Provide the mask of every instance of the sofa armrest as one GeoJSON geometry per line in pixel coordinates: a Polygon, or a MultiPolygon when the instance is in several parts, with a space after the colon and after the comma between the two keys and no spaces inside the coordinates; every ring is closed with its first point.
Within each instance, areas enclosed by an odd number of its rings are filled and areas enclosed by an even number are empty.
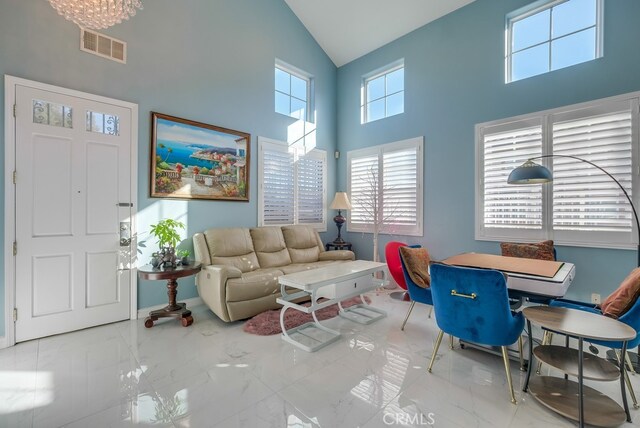
{"type": "Polygon", "coordinates": [[[242,276],[242,272],[235,267],[222,265],[210,265],[202,268],[196,277],[196,284],[199,295],[208,307],[225,322],[229,322],[230,319],[227,308],[226,293],[226,283],[229,278],[237,278],[242,276]]]}
{"type": "Polygon", "coordinates": [[[194,252],[196,262],[202,263],[204,266],[212,264],[208,246],[205,237],[203,233],[197,233],[193,235],[194,252]]]}
{"type": "Polygon", "coordinates": [[[321,261],[344,260],[355,260],[355,255],[353,251],[347,250],[337,250],[333,251],[324,251],[319,254],[318,260],[321,261]]]}

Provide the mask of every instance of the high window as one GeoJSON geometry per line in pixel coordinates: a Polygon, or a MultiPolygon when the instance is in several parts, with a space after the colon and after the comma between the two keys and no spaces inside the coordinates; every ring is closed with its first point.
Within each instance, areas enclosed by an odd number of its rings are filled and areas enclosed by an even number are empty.
{"type": "Polygon", "coordinates": [[[313,122],[313,105],[312,101],[313,97],[313,81],[312,76],[305,72],[278,60],[275,65],[275,112],[283,114],[298,119],[310,122],[313,122]]]}
{"type": "Polygon", "coordinates": [[[363,76],[361,104],[361,123],[366,123],[399,114],[404,113],[404,60],[401,60],[363,76]]]}
{"type": "Polygon", "coordinates": [[[506,81],[511,82],[602,57],[602,28],[603,4],[602,0],[549,0],[535,2],[530,6],[507,15],[506,81]]]}
{"type": "Polygon", "coordinates": [[[637,199],[637,175],[632,172],[637,169],[639,92],[630,95],[611,98],[483,124],[476,125],[477,163],[476,196],[476,238],[484,240],[529,240],[552,239],[566,245],[629,248],[635,241],[634,221],[631,207],[623,193],[613,180],[600,170],[580,160],[558,156],[539,159],[534,158],[545,155],[575,156],[594,163],[608,172],[620,182],[631,197],[637,199]],[[507,177],[512,170],[531,158],[537,163],[545,165],[553,172],[553,184],[521,185],[507,185],[507,177]]]}
{"type": "Polygon", "coordinates": [[[309,225],[321,230],[326,230],[326,194],[327,160],[326,151],[315,149],[305,153],[303,147],[294,148],[285,143],[259,137],[259,160],[258,164],[259,190],[259,226],[267,226],[300,224],[309,225]]]}
{"type": "Polygon", "coordinates": [[[422,200],[423,164],[423,137],[347,152],[349,195],[352,208],[348,213],[348,225],[348,231],[372,232],[377,225],[379,233],[422,236],[423,230],[422,200]]]}

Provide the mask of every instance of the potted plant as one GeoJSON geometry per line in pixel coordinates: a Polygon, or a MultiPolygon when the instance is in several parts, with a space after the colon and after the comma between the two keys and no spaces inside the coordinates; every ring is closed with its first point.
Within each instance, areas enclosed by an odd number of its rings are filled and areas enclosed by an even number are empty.
{"type": "Polygon", "coordinates": [[[175,248],[181,239],[177,229],[184,229],[185,225],[178,221],[171,219],[166,219],[159,222],[155,225],[151,225],[150,234],[157,239],[160,250],[159,254],[162,260],[158,263],[158,267],[176,267],[176,255],[175,248]]]}
{"type": "Polygon", "coordinates": [[[182,265],[188,265],[190,261],[188,257],[189,257],[190,253],[191,255],[190,251],[186,250],[178,250],[177,254],[181,261],[182,265]]]}

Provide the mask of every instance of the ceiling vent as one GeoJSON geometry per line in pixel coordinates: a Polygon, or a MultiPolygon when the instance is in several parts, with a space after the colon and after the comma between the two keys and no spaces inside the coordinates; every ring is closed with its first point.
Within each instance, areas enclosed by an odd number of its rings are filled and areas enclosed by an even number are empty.
{"type": "Polygon", "coordinates": [[[126,63],[126,42],[101,34],[91,30],[81,29],[81,44],[80,49],[83,51],[122,63],[126,63]]]}

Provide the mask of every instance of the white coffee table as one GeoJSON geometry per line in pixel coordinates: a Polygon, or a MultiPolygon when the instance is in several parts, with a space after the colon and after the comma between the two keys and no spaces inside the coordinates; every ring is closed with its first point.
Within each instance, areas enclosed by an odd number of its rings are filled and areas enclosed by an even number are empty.
{"type": "Polygon", "coordinates": [[[357,260],[294,273],[279,277],[282,297],[276,301],[283,305],[280,316],[280,323],[282,328],[284,340],[308,352],[313,352],[337,340],[340,336],[340,332],[327,328],[319,323],[315,311],[337,303],[340,309],[340,316],[362,324],[369,324],[385,316],[386,312],[380,309],[373,307],[366,303],[363,294],[387,283],[387,264],[361,260],[357,260]],[[313,321],[286,331],[284,323],[284,315],[287,309],[293,309],[306,313],[312,313],[313,321]],[[358,295],[362,296],[363,303],[346,308],[342,308],[341,301],[358,295]],[[293,302],[303,297],[308,297],[311,301],[309,306],[293,302]],[[301,290],[290,294],[286,292],[286,287],[295,288],[301,290]],[[378,272],[382,273],[381,278],[375,277],[378,272]],[[322,298],[327,300],[318,302],[322,298]]]}

